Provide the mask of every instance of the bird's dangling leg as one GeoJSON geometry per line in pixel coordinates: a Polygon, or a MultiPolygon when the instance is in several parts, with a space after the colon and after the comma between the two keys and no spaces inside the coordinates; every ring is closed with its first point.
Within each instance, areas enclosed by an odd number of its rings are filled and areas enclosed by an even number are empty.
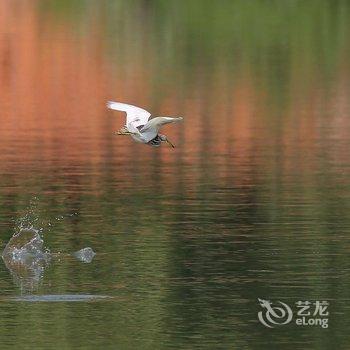
{"type": "Polygon", "coordinates": [[[133,133],[127,130],[127,129],[124,125],[124,127],[120,129],[121,130],[114,132],[118,135],[131,135],[136,133],[133,133]]]}

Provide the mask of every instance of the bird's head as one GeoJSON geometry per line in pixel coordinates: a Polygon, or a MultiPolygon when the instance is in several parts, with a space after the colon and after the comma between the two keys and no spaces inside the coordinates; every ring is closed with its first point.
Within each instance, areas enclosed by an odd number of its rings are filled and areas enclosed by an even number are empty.
{"type": "Polygon", "coordinates": [[[167,137],[166,135],[160,134],[159,133],[159,137],[161,141],[161,142],[165,142],[169,144],[172,148],[175,148],[175,145],[172,143],[170,141],[167,137]]]}

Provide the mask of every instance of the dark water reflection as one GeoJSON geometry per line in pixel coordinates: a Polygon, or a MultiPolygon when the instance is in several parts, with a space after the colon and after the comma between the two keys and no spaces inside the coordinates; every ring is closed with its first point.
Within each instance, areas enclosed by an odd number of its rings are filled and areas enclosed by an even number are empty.
{"type": "Polygon", "coordinates": [[[349,5],[342,1],[319,1],[275,3],[257,1],[241,2],[181,1],[177,2],[155,1],[54,1],[2,2],[0,6],[0,94],[1,116],[0,141],[0,215],[1,241],[3,248],[15,230],[15,220],[23,216],[35,197],[35,225],[42,229],[45,242],[52,252],[62,252],[61,258],[51,261],[35,291],[23,294],[4,264],[0,269],[1,303],[0,348],[165,349],[306,349],[349,348],[349,306],[350,191],[349,184],[350,109],[349,62],[349,5]],[[152,149],[112,135],[124,119],[104,108],[108,98],[146,106],[156,114],[185,115],[184,124],[167,127],[166,132],[178,148],[152,149]],[[291,324],[268,330],[256,318],[260,308],[257,298],[283,301],[292,307],[297,300],[326,300],[330,302],[329,329],[291,324]],[[91,264],[82,264],[68,254],[87,246],[92,247],[97,254],[91,264]],[[72,302],[71,295],[108,296],[113,298],[72,302]],[[39,302],[41,297],[63,295],[59,303],[39,302]],[[34,303],[27,302],[31,297],[40,299],[34,303]]]}

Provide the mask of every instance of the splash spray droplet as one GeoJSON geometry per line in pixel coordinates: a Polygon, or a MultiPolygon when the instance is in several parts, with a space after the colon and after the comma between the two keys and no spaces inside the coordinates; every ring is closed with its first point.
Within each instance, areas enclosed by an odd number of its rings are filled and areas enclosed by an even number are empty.
{"type": "Polygon", "coordinates": [[[74,257],[81,261],[85,263],[90,263],[93,259],[96,254],[91,247],[86,247],[74,253],[73,254],[74,257]]]}

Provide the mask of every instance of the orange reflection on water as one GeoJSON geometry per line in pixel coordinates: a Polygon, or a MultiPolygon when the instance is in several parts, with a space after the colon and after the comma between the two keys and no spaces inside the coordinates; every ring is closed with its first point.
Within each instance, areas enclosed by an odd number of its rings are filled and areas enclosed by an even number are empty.
{"type": "MultiPolygon", "coordinates": [[[[302,78],[297,71],[290,73],[294,76],[287,88],[287,102],[277,108],[272,101],[268,83],[258,84],[248,65],[244,65],[233,80],[229,67],[224,65],[205,74],[205,67],[196,67],[191,77],[191,87],[167,81],[166,94],[153,86],[158,72],[148,65],[150,57],[157,55],[150,42],[139,50],[119,51],[115,56],[109,53],[108,43],[100,21],[92,20],[89,27],[78,30],[53,16],[40,13],[35,2],[1,2],[0,15],[0,74],[3,82],[0,87],[1,118],[0,141],[0,166],[7,169],[22,164],[40,161],[44,164],[52,162],[60,163],[101,164],[108,158],[114,157],[124,161],[138,161],[146,159],[168,162],[180,161],[197,167],[198,172],[194,171],[192,176],[199,177],[202,170],[212,162],[222,164],[216,170],[219,177],[223,177],[230,166],[237,169],[248,164],[276,171],[274,157],[283,149],[283,153],[278,161],[288,172],[299,166],[302,172],[316,165],[308,161],[324,148],[326,139],[349,137],[349,86],[342,77],[349,67],[343,67],[338,80],[330,86],[331,98],[319,86],[323,83],[315,79],[301,94],[299,90],[302,78]],[[123,115],[106,110],[105,103],[109,98],[139,105],[149,109],[157,115],[184,115],[184,124],[168,126],[164,130],[178,147],[175,151],[164,147],[155,150],[145,146],[133,144],[131,140],[113,136],[112,132],[123,124],[123,115]],[[259,158],[271,153],[271,158],[259,165],[259,158]],[[142,55],[146,55],[148,59],[142,60],[142,55]]],[[[347,159],[348,154],[344,147],[333,151],[341,159],[347,159]]],[[[124,41],[122,47],[129,47],[128,36],[124,35],[119,39],[124,41]]],[[[326,143],[330,153],[333,149],[331,141],[326,143]]],[[[175,77],[178,68],[170,67],[175,77]]],[[[122,177],[124,172],[114,176],[122,177]]]]}

